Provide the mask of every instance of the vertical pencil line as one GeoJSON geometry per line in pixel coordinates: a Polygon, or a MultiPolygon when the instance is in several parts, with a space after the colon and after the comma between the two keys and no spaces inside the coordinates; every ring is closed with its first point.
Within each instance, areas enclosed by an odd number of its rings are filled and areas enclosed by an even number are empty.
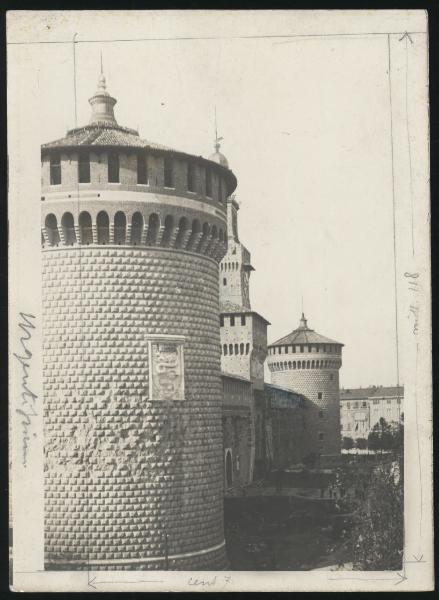
{"type": "Polygon", "coordinates": [[[76,77],[76,48],[75,50],[76,39],[77,33],[75,33],[72,40],[73,48],[73,76],[74,98],[74,117],[75,129],[77,126],[77,100],[76,77]]]}
{"type": "Polygon", "coordinates": [[[387,35],[388,55],[388,78],[389,94],[390,116],[391,158],[392,188],[393,240],[394,266],[394,279],[395,301],[395,328],[396,350],[396,369],[397,387],[399,387],[399,351],[398,328],[398,300],[397,269],[396,231],[396,208],[395,185],[394,160],[393,118],[392,90],[391,79],[391,57],[390,34],[387,35]]]}
{"type": "MultiPolygon", "coordinates": [[[[388,75],[389,97],[390,119],[391,158],[392,190],[392,203],[393,225],[393,241],[394,263],[394,279],[395,301],[395,330],[396,352],[396,368],[397,390],[397,396],[399,391],[399,350],[398,327],[398,296],[397,273],[397,261],[396,238],[396,208],[395,185],[394,152],[393,125],[393,110],[392,95],[391,72],[391,53],[390,34],[387,35],[388,59],[388,75]]],[[[403,519],[403,544],[402,567],[402,573],[405,578],[406,565],[405,560],[406,557],[404,516],[403,519]]],[[[403,445],[403,454],[405,449],[403,445]]]]}
{"type": "Polygon", "coordinates": [[[407,143],[408,147],[409,169],[410,191],[411,224],[412,255],[414,258],[415,253],[414,230],[414,214],[413,191],[412,161],[410,132],[409,113],[408,106],[409,74],[408,45],[409,36],[407,34],[405,37],[405,102],[406,124],[407,143]]]}

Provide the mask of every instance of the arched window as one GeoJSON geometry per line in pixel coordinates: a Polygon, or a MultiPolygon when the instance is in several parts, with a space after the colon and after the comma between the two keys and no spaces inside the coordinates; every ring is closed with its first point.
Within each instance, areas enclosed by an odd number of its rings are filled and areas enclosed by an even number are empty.
{"type": "Polygon", "coordinates": [[[233,355],[233,345],[231,344],[229,344],[229,354],[232,355],[233,355]]]}
{"type": "Polygon", "coordinates": [[[157,214],[154,213],[149,216],[148,227],[147,244],[152,245],[156,243],[160,222],[157,214]]]}
{"type": "Polygon", "coordinates": [[[110,151],[108,154],[108,182],[113,183],[119,183],[119,154],[115,151],[110,151]]]}
{"type": "Polygon", "coordinates": [[[46,216],[45,222],[45,226],[46,230],[49,240],[50,245],[54,246],[59,244],[60,238],[58,229],[56,216],[54,214],[50,214],[46,216]]]}
{"type": "Polygon", "coordinates": [[[143,215],[139,212],[135,212],[132,217],[131,241],[132,245],[138,245],[141,243],[141,239],[143,230],[143,215]]]}
{"type": "MultiPolygon", "coordinates": [[[[189,225],[188,221],[186,217],[182,217],[179,222],[178,228],[178,232],[175,244],[176,248],[181,248],[183,243],[184,238],[187,232],[189,225]]],[[[222,269],[222,265],[221,263],[221,267],[222,269]]]]}
{"type": "Polygon", "coordinates": [[[173,226],[174,220],[172,216],[168,214],[165,218],[164,225],[164,231],[161,243],[161,245],[165,247],[169,246],[171,239],[171,238],[173,231],[173,226]]]}
{"type": "Polygon", "coordinates": [[[288,363],[288,368],[291,369],[292,367],[292,363],[290,360],[288,363]]]}
{"type": "Polygon", "coordinates": [[[227,284],[227,279],[225,278],[223,278],[223,286],[226,286],[227,284]]]}
{"type": "Polygon", "coordinates": [[[238,345],[239,344],[235,343],[234,348],[235,355],[238,355],[239,354],[239,350],[238,345]]]}
{"type": "Polygon", "coordinates": [[[74,227],[74,220],[73,216],[69,211],[63,214],[61,221],[61,225],[63,230],[65,245],[72,245],[76,243],[76,235],[74,227]]]}
{"type": "Polygon", "coordinates": [[[244,343],[241,343],[240,346],[240,354],[243,355],[244,353],[244,343]]]}
{"type": "Polygon", "coordinates": [[[304,361],[302,361],[302,369],[305,369],[306,367],[306,362],[304,361]]]}
{"type": "Polygon", "coordinates": [[[309,369],[310,367],[310,361],[308,360],[306,364],[306,368],[309,369]]]}
{"type": "Polygon", "coordinates": [[[126,244],[126,216],[122,211],[118,211],[114,217],[114,238],[115,244],[126,244]]]}
{"type": "Polygon", "coordinates": [[[79,216],[79,221],[78,219],[79,224],[81,239],[81,243],[87,245],[93,243],[92,226],[92,222],[90,214],[87,212],[81,212],[79,216]]]}
{"type": "Polygon", "coordinates": [[[248,342],[246,345],[246,355],[250,354],[249,353],[250,348],[250,344],[248,342]]]}
{"type": "Polygon", "coordinates": [[[300,369],[301,369],[301,361],[298,361],[297,364],[297,368],[300,369]]]}
{"type": "Polygon", "coordinates": [[[227,349],[227,344],[224,344],[223,347],[223,354],[226,355],[228,354],[227,349]]]}
{"type": "Polygon", "coordinates": [[[97,234],[98,244],[109,244],[109,216],[104,210],[98,213],[96,222],[97,226],[97,234]]]}
{"type": "Polygon", "coordinates": [[[293,361],[293,369],[296,369],[296,361],[293,361]]]}

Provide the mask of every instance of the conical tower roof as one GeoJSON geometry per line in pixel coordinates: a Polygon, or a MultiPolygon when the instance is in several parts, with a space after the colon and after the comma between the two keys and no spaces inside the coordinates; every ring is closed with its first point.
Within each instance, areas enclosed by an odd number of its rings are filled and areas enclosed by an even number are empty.
{"type": "Polygon", "coordinates": [[[342,343],[321,335],[308,327],[308,323],[303,312],[300,321],[299,327],[286,336],[269,345],[270,346],[276,346],[298,344],[333,344],[343,346],[342,343]]]}

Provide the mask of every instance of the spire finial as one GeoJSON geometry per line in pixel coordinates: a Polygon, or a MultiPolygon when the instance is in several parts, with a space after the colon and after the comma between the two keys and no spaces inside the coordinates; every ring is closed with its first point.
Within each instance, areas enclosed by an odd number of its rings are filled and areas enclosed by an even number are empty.
{"type": "Polygon", "coordinates": [[[117,124],[114,114],[113,108],[116,103],[116,99],[111,96],[107,91],[106,86],[106,80],[103,68],[103,60],[102,49],[100,52],[100,73],[96,93],[88,100],[92,107],[92,113],[90,123],[108,123],[117,124]]]}
{"type": "Polygon", "coordinates": [[[106,92],[106,79],[103,70],[103,62],[102,49],[100,52],[100,75],[98,81],[98,92],[106,92]]]}
{"type": "Polygon", "coordinates": [[[304,329],[308,329],[307,323],[307,319],[306,319],[303,311],[302,310],[302,315],[300,320],[300,324],[299,328],[304,329]]]}
{"type": "Polygon", "coordinates": [[[222,137],[218,137],[217,122],[217,115],[216,104],[215,107],[215,140],[214,147],[217,153],[219,151],[220,147],[220,142],[223,138],[222,137]]]}

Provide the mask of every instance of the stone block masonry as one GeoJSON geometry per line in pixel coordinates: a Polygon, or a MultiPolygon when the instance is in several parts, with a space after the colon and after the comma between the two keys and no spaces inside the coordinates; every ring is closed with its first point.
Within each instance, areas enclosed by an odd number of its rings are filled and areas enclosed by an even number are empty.
{"type": "Polygon", "coordinates": [[[43,252],[43,270],[45,434],[45,563],[49,569],[155,569],[218,569],[226,567],[223,527],[223,495],[220,356],[218,286],[218,264],[210,257],[164,248],[113,246],[89,247],[46,248],[43,252]],[[148,335],[184,336],[184,400],[156,400],[149,395],[148,335]]]}

